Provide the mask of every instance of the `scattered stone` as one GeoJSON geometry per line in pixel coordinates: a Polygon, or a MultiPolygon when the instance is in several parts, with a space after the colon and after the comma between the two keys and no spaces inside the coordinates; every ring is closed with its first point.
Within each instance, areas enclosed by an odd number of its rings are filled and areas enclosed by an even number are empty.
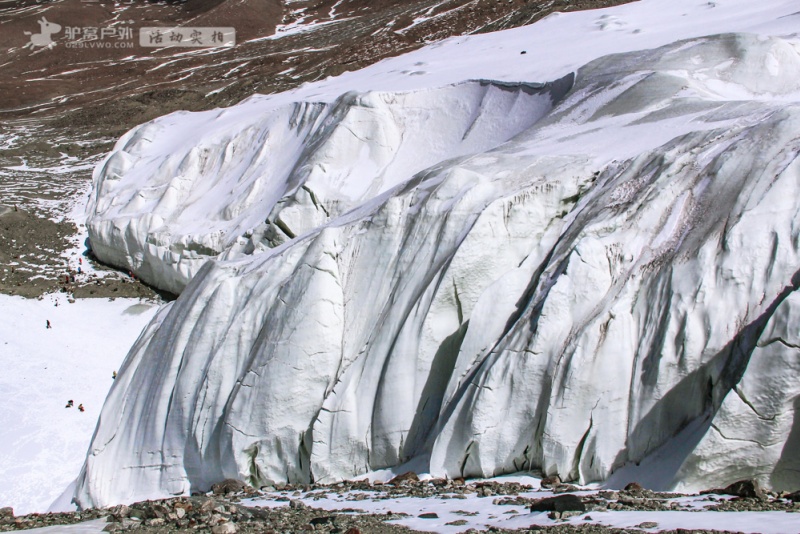
{"type": "Polygon", "coordinates": [[[109,517],[114,519],[119,522],[123,519],[128,517],[131,511],[130,507],[126,505],[116,505],[118,506],[110,507],[109,511],[111,515],[109,517]]]}
{"type": "MultiPolygon", "coordinates": [[[[545,512],[557,522],[577,518],[577,524],[561,524],[544,527],[531,526],[528,530],[541,530],[564,534],[582,532],[589,534],[620,532],[611,528],[590,524],[592,517],[584,514],[610,510],[641,511],[687,510],[687,506],[674,500],[683,495],[653,492],[649,490],[619,492],[603,490],[587,495],[563,494],[541,499],[532,499],[528,493],[534,490],[521,484],[478,481],[457,486],[451,481],[443,480],[418,482],[406,481],[398,485],[374,486],[365,481],[344,482],[329,486],[303,485],[286,486],[286,493],[268,495],[271,500],[284,502],[285,506],[274,508],[247,507],[237,504],[238,497],[229,493],[225,496],[198,495],[116,506],[103,510],[92,509],[70,514],[35,514],[15,518],[11,509],[0,510],[0,532],[69,524],[106,517],[105,532],[138,532],[160,534],[176,532],[223,533],[234,532],[243,534],[305,532],[350,534],[364,532],[385,534],[407,532],[406,528],[390,522],[409,515],[392,512],[369,514],[364,511],[350,508],[333,511],[317,509],[308,505],[314,497],[324,498],[338,495],[353,498],[359,494],[379,501],[407,497],[425,498],[434,497],[445,499],[473,493],[479,496],[495,495],[494,503],[530,507],[531,512],[545,512]],[[295,497],[299,490],[304,502],[295,497]]],[[[710,496],[708,510],[731,511],[773,511],[796,512],[800,509],[789,497],[793,494],[783,493],[781,497],[762,501],[752,498],[735,499],[710,496]]],[[[435,511],[418,514],[419,519],[442,519],[435,511]]],[[[452,513],[458,516],[479,516],[477,511],[456,510],[452,513]]],[[[657,523],[645,522],[635,527],[641,530],[657,529],[657,523]]],[[[465,518],[459,518],[447,524],[451,526],[464,526],[471,523],[465,518]]],[[[505,529],[488,530],[511,534],[505,529]]],[[[503,510],[512,517],[514,510],[503,510]]]]}
{"type": "Polygon", "coordinates": [[[212,492],[216,495],[225,495],[231,493],[238,493],[243,491],[248,485],[239,480],[231,479],[227,479],[223,481],[212,485],[212,492]]]}
{"type": "Polygon", "coordinates": [[[12,507],[2,507],[4,508],[0,508],[0,518],[13,517],[14,517],[14,512],[12,507]]]}
{"type": "Polygon", "coordinates": [[[571,484],[558,484],[552,487],[552,491],[557,494],[565,493],[569,493],[579,491],[579,488],[571,484]]]}
{"type": "Polygon", "coordinates": [[[410,471],[405,473],[398,475],[392,478],[388,483],[389,484],[397,486],[405,482],[419,482],[419,477],[414,471],[410,471]]]}
{"type": "Polygon", "coordinates": [[[234,534],[237,532],[237,528],[235,524],[228,522],[217,525],[211,528],[211,534],[234,534]]]}
{"type": "Polygon", "coordinates": [[[540,483],[542,488],[550,488],[561,484],[562,482],[558,475],[555,475],[543,478],[540,483]]]}
{"type": "Polygon", "coordinates": [[[289,507],[294,510],[299,510],[307,508],[306,504],[299,500],[290,500],[290,502],[289,507]]]}
{"type": "Polygon", "coordinates": [[[624,487],[624,491],[631,492],[640,492],[644,490],[644,489],[639,483],[635,482],[631,482],[624,487]]]}

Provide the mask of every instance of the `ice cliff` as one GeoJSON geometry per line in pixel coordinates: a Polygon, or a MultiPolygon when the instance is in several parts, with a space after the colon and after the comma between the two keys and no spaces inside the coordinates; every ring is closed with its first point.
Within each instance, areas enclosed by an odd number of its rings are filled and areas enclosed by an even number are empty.
{"type": "Polygon", "coordinates": [[[202,489],[219,480],[331,482],[420,458],[435,476],[485,476],[531,469],[577,481],[622,480],[639,464],[652,466],[652,487],[701,489],[753,476],[777,489],[800,489],[800,341],[797,328],[800,302],[800,45],[795,37],[726,32],[603,56],[546,80],[464,81],[408,90],[347,92],[333,99],[255,99],[226,110],[164,117],[128,133],[96,173],[89,225],[92,246],[101,259],[134,269],[144,280],[182,295],[160,312],[134,345],[106,402],[75,493],[81,506],[110,504],[202,489]]]}

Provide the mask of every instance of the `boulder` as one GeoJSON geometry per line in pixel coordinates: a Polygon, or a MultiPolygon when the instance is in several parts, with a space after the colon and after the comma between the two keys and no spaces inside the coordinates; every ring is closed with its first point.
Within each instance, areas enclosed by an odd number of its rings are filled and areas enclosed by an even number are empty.
{"type": "Polygon", "coordinates": [[[532,502],[530,508],[530,512],[558,512],[573,511],[582,512],[586,511],[586,507],[579,497],[572,494],[566,494],[545,498],[532,502]]]}

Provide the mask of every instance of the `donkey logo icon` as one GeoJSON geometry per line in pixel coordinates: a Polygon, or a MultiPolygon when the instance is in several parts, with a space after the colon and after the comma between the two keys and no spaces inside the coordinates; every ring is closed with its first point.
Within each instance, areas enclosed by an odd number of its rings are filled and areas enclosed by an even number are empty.
{"type": "Polygon", "coordinates": [[[25,35],[30,35],[30,42],[26,44],[23,48],[29,47],[33,49],[38,46],[51,48],[56,43],[52,40],[51,35],[60,31],[63,28],[58,24],[48,21],[43,16],[38,22],[40,26],[40,33],[33,34],[27,31],[23,31],[25,35]]]}

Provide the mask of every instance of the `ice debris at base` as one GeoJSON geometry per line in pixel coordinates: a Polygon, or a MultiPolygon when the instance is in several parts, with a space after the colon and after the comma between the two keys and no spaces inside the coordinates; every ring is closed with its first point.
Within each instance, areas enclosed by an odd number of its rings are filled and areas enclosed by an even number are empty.
{"type": "MultiPolygon", "coordinates": [[[[577,30],[599,12],[564,15],[518,30],[446,42],[330,82],[212,112],[170,115],[130,131],[96,173],[89,228],[94,250],[104,260],[134,269],[142,278],[182,296],[159,313],[130,352],[105,405],[75,496],[81,506],[99,506],[205,489],[218,480],[331,482],[421,458],[435,476],[488,476],[533,469],[581,482],[601,481],[648,462],[659,475],[653,487],[700,489],[751,476],[778,490],[800,488],[798,346],[800,266],[800,42],[785,31],[787,17],[799,21],[790,2],[768,1],[755,14],[740,0],[716,4],[683,0],[665,5],[651,0],[605,11],[643,25],[639,50],[622,36],[617,49],[601,46],[575,74],[553,66],[547,78],[490,78],[481,67],[439,85],[367,90],[376,71],[477,43],[517,45],[522,34],[545,42],[581,38],[577,30]],[[705,21],[679,23],[688,10],[705,21]]],[[[567,44],[562,67],[584,54],[567,44]]]]}

